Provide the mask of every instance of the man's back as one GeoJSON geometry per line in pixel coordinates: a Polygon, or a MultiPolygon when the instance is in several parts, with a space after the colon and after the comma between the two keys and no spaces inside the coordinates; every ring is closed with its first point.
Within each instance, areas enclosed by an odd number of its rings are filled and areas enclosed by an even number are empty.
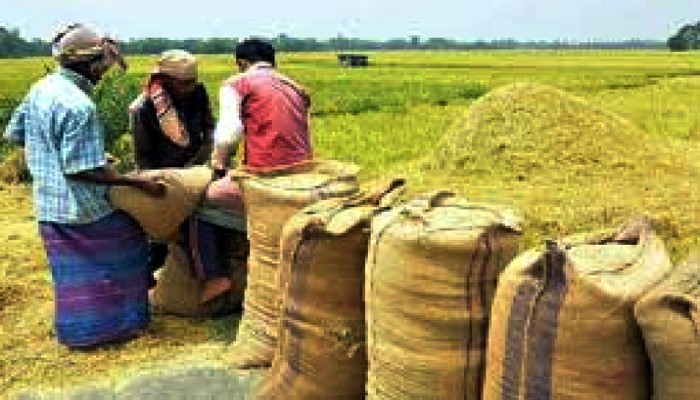
{"type": "Polygon", "coordinates": [[[309,134],[308,117],[308,97],[305,92],[291,80],[279,74],[271,68],[261,67],[240,75],[233,80],[232,84],[242,98],[241,109],[241,116],[245,126],[245,150],[247,167],[253,169],[276,168],[291,165],[310,158],[312,152],[309,134]]]}
{"type": "Polygon", "coordinates": [[[106,186],[66,179],[68,175],[105,166],[104,143],[95,105],[86,93],[92,89],[92,85],[84,78],[69,70],[62,69],[37,82],[19,107],[8,127],[7,135],[12,141],[24,143],[28,166],[32,176],[36,214],[39,221],[66,223],[82,223],[94,221],[110,213],[113,209],[106,199],[106,186]]]}

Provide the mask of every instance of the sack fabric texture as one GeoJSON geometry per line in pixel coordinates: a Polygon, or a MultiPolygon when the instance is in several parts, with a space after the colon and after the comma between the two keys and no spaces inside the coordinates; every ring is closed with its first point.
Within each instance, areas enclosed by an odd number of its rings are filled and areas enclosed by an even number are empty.
{"type": "Polygon", "coordinates": [[[278,274],[280,258],[280,242],[284,225],[298,211],[320,200],[348,196],[357,192],[359,187],[357,177],[358,168],[353,165],[332,161],[315,160],[293,170],[281,171],[263,175],[257,175],[240,171],[231,177],[239,180],[244,202],[250,247],[248,282],[244,297],[244,312],[235,341],[228,351],[227,361],[234,368],[270,367],[277,346],[278,326],[282,298],[278,283],[278,274]]]}
{"type": "Polygon", "coordinates": [[[649,363],[640,330],[635,320],[633,311],[635,303],[671,271],[671,264],[662,242],[653,232],[648,222],[644,218],[631,221],[617,231],[571,237],[558,242],[548,242],[546,248],[528,251],[512,262],[501,277],[492,310],[492,318],[488,344],[487,367],[483,398],[487,400],[607,399],[636,400],[648,399],[651,395],[649,363]]]}
{"type": "Polygon", "coordinates": [[[479,399],[484,375],[486,345],[492,300],[500,273],[517,254],[521,228],[519,219],[508,208],[473,203],[456,197],[449,192],[440,191],[424,195],[401,206],[380,214],[373,219],[369,253],[366,265],[366,315],[369,370],[366,396],[370,399],[479,399]]]}

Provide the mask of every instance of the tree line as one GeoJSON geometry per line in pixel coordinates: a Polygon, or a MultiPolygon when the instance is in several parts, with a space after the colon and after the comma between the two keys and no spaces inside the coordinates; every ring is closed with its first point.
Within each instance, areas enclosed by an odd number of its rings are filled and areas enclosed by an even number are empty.
{"type": "Polygon", "coordinates": [[[700,20],[699,22],[684,24],[674,35],[669,38],[667,43],[670,50],[675,51],[681,51],[696,50],[700,49],[700,20]]]}
{"type": "MultiPolygon", "coordinates": [[[[466,50],[513,49],[662,49],[667,45],[662,41],[633,39],[621,41],[571,41],[563,40],[521,41],[510,39],[463,41],[439,37],[427,38],[413,36],[383,40],[372,40],[339,36],[327,39],[300,38],[282,34],[269,39],[279,51],[286,52],[377,50],[466,50]]],[[[197,54],[218,54],[233,53],[239,38],[203,38],[181,39],[155,38],[140,38],[121,41],[121,46],[125,54],[157,54],[167,49],[178,48],[197,54]]],[[[26,39],[21,36],[19,30],[0,26],[0,58],[12,58],[49,55],[51,45],[42,39],[26,39]]]]}

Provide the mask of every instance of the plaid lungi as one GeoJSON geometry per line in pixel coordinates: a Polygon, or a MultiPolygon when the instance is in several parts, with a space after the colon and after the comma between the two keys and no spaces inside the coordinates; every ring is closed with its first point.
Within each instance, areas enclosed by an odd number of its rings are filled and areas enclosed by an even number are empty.
{"type": "Polygon", "coordinates": [[[93,223],[77,225],[71,225],[40,222],[39,227],[51,267],[55,296],[55,324],[58,341],[72,347],[90,346],[129,337],[146,327],[150,321],[150,313],[148,303],[148,248],[145,234],[132,218],[122,212],[115,212],[93,223]]]}

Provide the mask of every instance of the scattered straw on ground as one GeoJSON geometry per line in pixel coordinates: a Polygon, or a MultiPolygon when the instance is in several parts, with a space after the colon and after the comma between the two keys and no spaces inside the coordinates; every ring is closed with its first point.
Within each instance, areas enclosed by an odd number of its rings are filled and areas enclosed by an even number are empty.
{"type": "Polygon", "coordinates": [[[649,135],[629,121],[613,113],[594,106],[582,99],[552,87],[531,83],[520,83],[499,88],[475,102],[453,126],[433,152],[413,166],[410,174],[419,177],[420,188],[453,187],[468,197],[513,205],[524,214],[526,222],[525,245],[534,245],[545,238],[613,226],[636,214],[649,214],[667,243],[675,259],[683,259],[690,248],[697,246],[700,235],[700,222],[696,218],[700,196],[697,183],[700,155],[697,143],[649,135]]]}
{"type": "Polygon", "coordinates": [[[16,184],[29,179],[29,172],[26,165],[23,149],[17,148],[7,155],[1,163],[0,161],[0,183],[11,184],[16,184]]]}
{"type": "Polygon", "coordinates": [[[142,368],[153,363],[164,362],[180,355],[194,354],[203,359],[216,359],[222,357],[226,347],[232,340],[237,322],[237,317],[216,320],[197,320],[157,315],[145,335],[129,343],[86,352],[72,351],[56,343],[53,325],[53,294],[48,266],[46,262],[45,254],[37,233],[37,225],[32,216],[30,188],[23,186],[4,186],[0,185],[0,398],[5,398],[10,392],[23,388],[38,387],[69,387],[119,375],[126,368],[142,368]],[[210,351],[202,352],[201,345],[206,343],[210,351]]]}

